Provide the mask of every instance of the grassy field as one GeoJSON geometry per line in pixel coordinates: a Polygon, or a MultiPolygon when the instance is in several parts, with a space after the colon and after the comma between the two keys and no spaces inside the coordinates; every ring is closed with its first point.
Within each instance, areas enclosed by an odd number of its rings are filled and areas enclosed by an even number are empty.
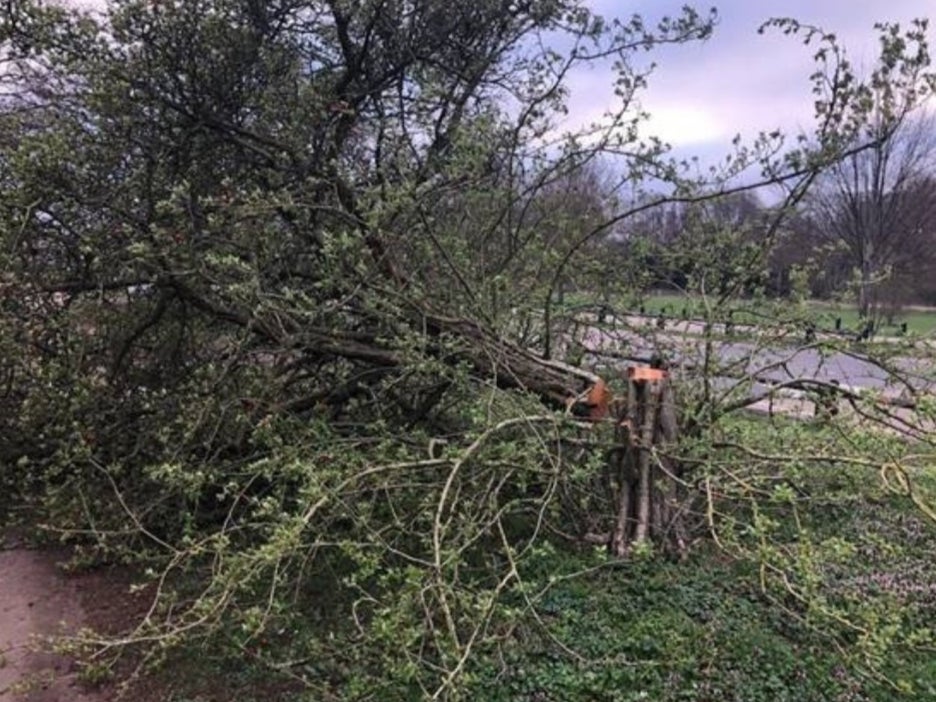
{"type": "MultiPolygon", "coordinates": [[[[855,306],[840,303],[821,301],[810,301],[805,303],[810,317],[820,329],[836,329],[836,320],[841,320],[840,325],[842,330],[858,332],[863,325],[855,306]]],[[[642,303],[632,307],[638,312],[642,306],[645,313],[654,315],[662,313],[674,317],[702,317],[704,310],[703,303],[699,298],[674,294],[654,294],[646,297],[642,303]]],[[[884,335],[895,335],[901,333],[903,324],[907,324],[907,332],[922,335],[936,334],[936,310],[914,309],[906,309],[894,316],[892,324],[883,324],[878,333],[884,335]]],[[[734,310],[733,319],[738,323],[752,323],[763,322],[776,317],[774,305],[786,306],[784,311],[790,313],[788,303],[750,302],[739,300],[729,308],[734,310]]]]}
{"type": "MultiPolygon", "coordinates": [[[[759,505],[759,513],[772,528],[739,538],[762,545],[764,562],[782,553],[825,589],[808,617],[796,616],[800,606],[780,579],[772,587],[756,559],[732,557],[709,542],[680,563],[637,559],[590,571],[588,577],[557,579],[537,605],[540,629],[529,629],[472,672],[478,685],[468,698],[497,702],[536,700],[636,702],[640,700],[716,700],[729,702],[824,701],[882,702],[936,699],[936,662],[925,646],[904,645],[917,635],[928,636],[934,610],[931,587],[934,568],[931,525],[911,503],[848,466],[832,464],[803,476],[798,465],[772,465],[770,475],[790,477],[810,498],[798,506],[794,520],[784,500],[768,500],[759,505]],[[849,620],[873,627],[881,620],[893,625],[895,636],[879,647],[858,635],[849,620]]],[[[727,430],[737,439],[754,430],[766,451],[780,451],[792,440],[828,446],[837,430],[772,424],[767,433],[761,423],[744,420],[727,430]]],[[[567,569],[575,556],[555,551],[541,566],[546,578],[567,569]]],[[[726,501],[721,507],[743,520],[751,517],[739,503],[733,508],[726,501]]],[[[932,483],[917,484],[927,502],[934,498],[932,483]]],[[[581,572],[588,571],[587,554],[582,554],[581,572]]]]}

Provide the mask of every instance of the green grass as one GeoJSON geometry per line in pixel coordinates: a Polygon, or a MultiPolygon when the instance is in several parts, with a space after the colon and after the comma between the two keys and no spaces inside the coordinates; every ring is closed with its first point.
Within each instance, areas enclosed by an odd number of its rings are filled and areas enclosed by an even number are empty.
{"type": "MultiPolygon", "coordinates": [[[[662,313],[674,317],[701,317],[704,313],[704,305],[701,298],[676,294],[650,294],[640,303],[629,305],[636,312],[642,306],[646,314],[656,315],[662,313]]],[[[836,319],[841,319],[841,329],[858,332],[863,325],[856,307],[848,304],[814,300],[806,303],[811,318],[820,329],[834,330],[836,319]]],[[[920,335],[936,334],[936,311],[909,309],[900,312],[893,317],[892,324],[884,324],[878,333],[882,335],[895,335],[899,333],[902,324],[907,323],[907,332],[920,335]]],[[[774,308],[790,313],[790,303],[783,301],[751,301],[737,300],[728,307],[734,310],[733,320],[738,323],[760,323],[776,317],[774,308]]]]}
{"type": "MultiPolygon", "coordinates": [[[[908,332],[923,335],[929,335],[936,332],[936,311],[909,309],[900,312],[893,317],[893,324],[884,326],[885,331],[899,328],[902,323],[906,323],[908,332]]],[[[826,321],[831,325],[836,317],[841,317],[843,326],[854,330],[860,326],[860,319],[856,307],[820,301],[810,301],[809,305],[814,309],[819,319],[826,321]]]]}
{"type": "Polygon", "coordinates": [[[732,700],[737,702],[831,700],[862,684],[850,671],[837,675],[838,658],[820,638],[798,630],[771,609],[748,583],[749,575],[730,563],[721,563],[710,554],[700,554],[692,563],[646,566],[631,564],[603,571],[586,580],[555,588],[542,603],[540,613],[552,638],[532,632],[522,648],[509,652],[496,682],[482,673],[476,699],[497,702],[540,699],[570,702],[593,700],[633,701],[732,700]],[[580,659],[558,650],[554,641],[559,640],[580,659]]]}
{"type": "Polygon", "coordinates": [[[760,592],[750,565],[731,561],[713,549],[704,549],[684,563],[626,563],[553,588],[538,606],[545,631],[529,630],[516,647],[508,646],[496,660],[481,661],[472,675],[476,683],[468,698],[496,702],[531,700],[582,702],[588,700],[635,701],[719,700],[739,702],[817,702],[821,700],[852,700],[856,702],[933,699],[936,694],[936,666],[928,655],[896,644],[879,664],[891,682],[878,682],[864,672],[859,655],[852,659],[846,646],[838,650],[824,635],[792,617],[760,592]],[[899,695],[892,684],[904,690],[899,695]]]}
{"type": "MultiPolygon", "coordinates": [[[[936,699],[936,661],[928,650],[932,643],[914,637],[929,637],[936,606],[930,586],[936,573],[932,526],[905,497],[893,495],[844,466],[828,465],[819,473],[790,464],[786,469],[803,492],[795,523],[783,500],[764,502],[760,513],[772,519],[771,546],[794,559],[818,559],[802,572],[821,580],[825,593],[815,601],[843,616],[842,622],[824,617],[787,596],[776,582],[764,593],[756,560],[734,560],[710,542],[697,545],[689,559],[679,563],[660,560],[622,562],[552,586],[536,606],[541,625],[518,630],[497,654],[475,660],[469,676],[473,683],[467,698],[496,702],[535,700],[582,702],[594,700],[631,701],[821,702],[828,701],[877,702],[936,699]],[[857,635],[844,619],[874,631],[881,639],[870,642],[857,635]]],[[[769,435],[765,450],[782,451],[786,441],[802,440],[803,427],[790,425],[769,435]]],[[[545,575],[566,571],[576,556],[558,552],[540,566],[545,575]]],[[[736,430],[763,430],[753,419],[736,430]]],[[[932,485],[920,485],[924,499],[933,499],[932,485]]],[[[817,442],[825,440],[821,429],[807,428],[817,442]]]]}

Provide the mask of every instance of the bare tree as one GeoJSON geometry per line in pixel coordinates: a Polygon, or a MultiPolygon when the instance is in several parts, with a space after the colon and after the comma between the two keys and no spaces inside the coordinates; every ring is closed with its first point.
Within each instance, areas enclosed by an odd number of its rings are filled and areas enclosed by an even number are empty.
{"type": "Polygon", "coordinates": [[[811,224],[817,238],[844,248],[851,264],[858,273],[858,306],[862,317],[870,317],[884,301],[885,281],[901,279],[918,271],[921,265],[929,265],[930,239],[926,235],[936,212],[936,194],[928,184],[936,164],[936,122],[931,114],[921,114],[907,119],[891,132],[886,131],[883,116],[876,124],[878,140],[872,148],[855,153],[832,167],[821,177],[807,204],[811,224]]]}

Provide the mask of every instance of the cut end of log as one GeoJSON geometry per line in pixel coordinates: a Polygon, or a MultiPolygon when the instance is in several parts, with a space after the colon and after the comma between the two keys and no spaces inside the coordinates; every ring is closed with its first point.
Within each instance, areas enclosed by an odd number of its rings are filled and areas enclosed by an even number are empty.
{"type": "Polygon", "coordinates": [[[590,421],[600,421],[609,416],[609,406],[613,398],[612,393],[603,379],[599,378],[582,396],[569,399],[569,408],[572,414],[590,421]]]}
{"type": "Polygon", "coordinates": [[[627,371],[628,379],[634,382],[653,381],[659,381],[664,380],[667,376],[667,371],[658,368],[639,366],[630,366],[627,371]]]}

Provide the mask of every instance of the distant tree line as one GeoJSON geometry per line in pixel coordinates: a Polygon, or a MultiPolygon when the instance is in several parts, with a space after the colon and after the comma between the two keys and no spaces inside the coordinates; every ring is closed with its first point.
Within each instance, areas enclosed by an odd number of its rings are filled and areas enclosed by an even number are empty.
{"type": "MultiPolygon", "coordinates": [[[[780,297],[791,296],[795,283],[805,284],[807,294],[820,300],[843,296],[854,301],[863,317],[888,312],[909,304],[936,305],[936,123],[931,115],[919,115],[903,122],[895,132],[875,134],[873,125],[865,136],[878,139],[873,147],[856,153],[822,174],[807,197],[792,212],[757,268],[743,271],[743,293],[780,297]]],[[[738,260],[745,260],[744,251],[766,247],[765,229],[773,211],[766,194],[750,190],[708,202],[674,203],[648,211],[614,234],[614,248],[633,268],[643,270],[646,288],[701,292],[717,294],[738,277],[738,260]],[[698,278],[704,270],[706,281],[698,278]]]]}

